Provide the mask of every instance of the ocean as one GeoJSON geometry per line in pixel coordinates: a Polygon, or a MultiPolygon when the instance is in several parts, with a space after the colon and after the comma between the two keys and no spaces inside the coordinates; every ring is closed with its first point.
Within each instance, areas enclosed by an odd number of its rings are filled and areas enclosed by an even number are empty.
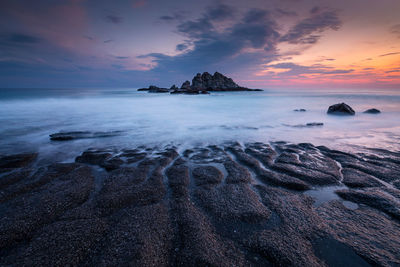
{"type": "Polygon", "coordinates": [[[321,90],[266,90],[262,92],[216,92],[209,95],[175,95],[138,92],[133,88],[128,89],[0,89],[0,154],[10,154],[24,152],[39,152],[40,157],[60,161],[69,161],[88,148],[132,148],[144,145],[157,147],[168,146],[186,147],[237,141],[242,143],[283,141],[295,143],[307,142],[345,151],[359,151],[366,147],[400,150],[400,91],[392,90],[337,90],[333,91],[321,90]],[[116,136],[65,141],[50,141],[49,134],[71,131],[117,132],[116,136]],[[336,116],[325,113],[329,106],[341,102],[349,104],[356,112],[356,116],[336,116]],[[383,112],[377,115],[362,113],[368,108],[377,108],[383,112]],[[314,122],[323,123],[323,126],[305,126],[314,122]],[[306,109],[306,112],[296,112],[295,109],[306,109]]]}

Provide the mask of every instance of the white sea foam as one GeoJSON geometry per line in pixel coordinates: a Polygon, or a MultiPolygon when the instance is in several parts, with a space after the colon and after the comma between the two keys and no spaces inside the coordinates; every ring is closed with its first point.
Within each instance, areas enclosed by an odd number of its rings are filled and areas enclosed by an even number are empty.
{"type": "Polygon", "coordinates": [[[400,95],[393,93],[363,93],[346,91],[339,93],[266,91],[262,92],[235,92],[213,93],[209,95],[184,95],[152,94],[144,92],[137,92],[133,89],[103,90],[70,90],[2,89],[0,96],[0,153],[12,153],[24,151],[35,151],[60,159],[72,157],[89,147],[135,147],[141,145],[157,146],[171,144],[175,145],[214,144],[233,140],[241,142],[255,141],[266,142],[272,141],[305,142],[347,150],[360,146],[383,148],[393,150],[400,150],[400,95]],[[65,142],[50,141],[49,134],[61,131],[123,131],[122,135],[104,138],[83,139],[65,142]],[[334,116],[325,114],[328,106],[340,102],[346,102],[357,112],[355,116],[334,116]],[[321,122],[325,124],[321,127],[290,127],[311,122],[321,122]],[[365,114],[361,112],[369,108],[378,108],[383,112],[377,115],[365,114]],[[304,108],[307,112],[296,112],[292,110],[304,108]]]}

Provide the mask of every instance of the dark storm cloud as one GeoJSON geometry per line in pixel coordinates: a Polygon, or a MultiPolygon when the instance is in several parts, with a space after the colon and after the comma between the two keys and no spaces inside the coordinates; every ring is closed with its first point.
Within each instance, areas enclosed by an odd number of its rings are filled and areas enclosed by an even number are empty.
{"type": "Polygon", "coordinates": [[[18,33],[10,33],[12,34],[8,34],[0,35],[0,45],[15,45],[32,44],[36,44],[41,42],[42,40],[41,38],[31,35],[24,34],[18,33]]]}
{"type": "Polygon", "coordinates": [[[334,69],[330,67],[318,64],[319,65],[308,66],[304,66],[289,62],[285,63],[282,63],[270,65],[268,65],[268,67],[277,69],[281,69],[288,70],[280,74],[282,75],[297,76],[297,75],[306,74],[345,74],[350,73],[354,71],[353,69],[341,70],[343,69],[334,69]]]}
{"type": "Polygon", "coordinates": [[[313,44],[317,42],[320,37],[319,33],[327,29],[338,30],[342,23],[338,16],[337,11],[327,11],[321,12],[314,7],[311,11],[312,15],[308,18],[302,20],[292,28],[290,29],[288,33],[281,37],[281,41],[287,42],[293,44],[313,44]]]}
{"type": "Polygon", "coordinates": [[[114,24],[119,24],[123,22],[123,18],[115,15],[107,15],[106,17],[106,21],[107,21],[114,24]]]}
{"type": "MultiPolygon", "coordinates": [[[[177,31],[184,36],[188,37],[193,49],[177,56],[168,56],[163,54],[155,53],[142,56],[142,57],[152,57],[157,64],[155,71],[169,70],[173,69],[178,71],[191,73],[217,66],[223,65],[232,67],[243,68],[245,64],[254,64],[262,62],[266,60],[270,61],[271,54],[274,54],[275,49],[279,35],[276,24],[270,17],[268,11],[261,9],[253,9],[249,11],[241,18],[232,17],[221,9],[230,9],[225,6],[218,5],[214,8],[208,8],[204,14],[198,19],[182,21],[177,26],[177,31]],[[238,21],[228,28],[216,30],[217,23],[230,19],[231,22],[238,21]],[[246,52],[242,50],[251,49],[261,49],[261,52],[246,52]],[[235,60],[240,57],[242,64],[235,60]],[[251,61],[246,59],[251,57],[251,61]]],[[[180,46],[176,49],[184,48],[180,46]]]]}

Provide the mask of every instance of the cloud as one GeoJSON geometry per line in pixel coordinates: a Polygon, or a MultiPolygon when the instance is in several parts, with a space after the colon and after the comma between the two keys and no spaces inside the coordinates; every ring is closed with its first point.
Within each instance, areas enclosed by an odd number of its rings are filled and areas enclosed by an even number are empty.
{"type": "Polygon", "coordinates": [[[208,7],[206,10],[205,17],[210,20],[213,21],[220,21],[231,17],[235,14],[235,10],[233,7],[223,4],[220,3],[215,6],[208,7]]]}
{"type": "Polygon", "coordinates": [[[107,21],[114,24],[119,24],[123,22],[123,18],[115,15],[107,15],[106,18],[107,21]]]}
{"type": "Polygon", "coordinates": [[[183,43],[180,43],[182,44],[178,44],[176,47],[176,50],[179,51],[183,51],[187,49],[188,45],[183,43]]]}
{"type": "Polygon", "coordinates": [[[274,12],[278,13],[278,15],[293,17],[298,16],[298,14],[296,12],[292,11],[285,10],[283,9],[278,8],[274,10],[276,11],[274,12]]]}
{"type": "Polygon", "coordinates": [[[321,65],[319,64],[310,66],[306,66],[300,65],[290,62],[284,62],[286,63],[282,63],[267,65],[268,68],[276,69],[285,70],[285,71],[278,73],[281,75],[293,76],[297,76],[305,74],[322,74],[326,75],[333,74],[345,74],[350,73],[354,71],[353,69],[335,69],[332,67],[321,65]]]}
{"type": "Polygon", "coordinates": [[[116,69],[120,69],[118,70],[123,69],[124,69],[124,66],[119,64],[112,64],[111,66],[116,69]]]}
{"type": "Polygon", "coordinates": [[[43,39],[32,35],[31,35],[19,33],[12,33],[10,34],[1,35],[0,38],[0,45],[15,45],[32,44],[36,44],[41,42],[42,40],[43,39]]]}
{"type": "Polygon", "coordinates": [[[399,39],[400,37],[400,24],[396,24],[398,25],[394,25],[390,28],[390,32],[397,35],[399,39]]]}
{"type": "Polygon", "coordinates": [[[82,36],[86,39],[90,40],[91,41],[92,41],[96,38],[86,35],[82,36]]]}
{"type": "Polygon", "coordinates": [[[221,68],[228,69],[232,71],[244,68],[246,64],[256,66],[261,63],[269,62],[276,57],[276,45],[280,35],[277,30],[277,25],[271,18],[268,11],[263,9],[252,9],[247,11],[242,17],[230,16],[233,9],[223,5],[216,6],[207,8],[205,12],[197,19],[180,21],[176,28],[178,33],[188,38],[186,43],[177,45],[177,51],[184,51],[190,45],[191,49],[177,55],[173,56],[158,53],[154,53],[143,55],[139,58],[151,57],[156,66],[153,70],[158,72],[175,70],[173,71],[190,74],[207,70],[213,71],[221,68]],[[229,26],[223,27],[219,24],[229,20],[229,26]]]}
{"type": "Polygon", "coordinates": [[[107,43],[113,42],[113,40],[111,39],[109,39],[102,42],[107,43]]]}
{"type": "Polygon", "coordinates": [[[338,30],[342,23],[338,16],[337,11],[326,11],[322,12],[314,7],[311,11],[311,17],[302,20],[297,24],[289,30],[289,32],[282,36],[281,41],[286,42],[293,44],[314,44],[318,41],[320,37],[319,33],[327,29],[338,30]]]}
{"type": "Polygon", "coordinates": [[[163,15],[165,16],[162,16],[161,15],[160,20],[167,21],[173,21],[177,18],[175,16],[163,15]]]}
{"type": "Polygon", "coordinates": [[[314,6],[316,7],[313,7],[310,11],[311,14],[315,14],[319,12],[321,8],[318,6],[314,6]]]}
{"type": "Polygon", "coordinates": [[[399,72],[400,74],[400,68],[396,68],[392,69],[384,72],[387,73],[398,73],[399,72]]]}
{"type": "Polygon", "coordinates": [[[400,52],[390,52],[392,53],[388,53],[380,55],[379,56],[379,57],[383,57],[388,56],[396,55],[400,54],[400,52]]]}
{"type": "Polygon", "coordinates": [[[0,19],[5,23],[6,27],[22,34],[32,36],[37,38],[38,36],[47,42],[70,50],[79,51],[85,50],[84,44],[89,43],[87,38],[81,38],[87,34],[88,19],[85,6],[79,1],[28,1],[20,0],[18,1],[0,1],[2,3],[4,3],[4,7],[0,7],[0,19]]]}
{"type": "Polygon", "coordinates": [[[129,59],[129,57],[127,56],[115,56],[116,59],[121,59],[119,60],[124,59],[129,59]]]}

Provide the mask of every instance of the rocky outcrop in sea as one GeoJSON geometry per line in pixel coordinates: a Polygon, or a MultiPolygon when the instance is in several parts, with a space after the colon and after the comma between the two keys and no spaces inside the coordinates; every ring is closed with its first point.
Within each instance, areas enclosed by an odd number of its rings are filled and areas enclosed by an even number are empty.
{"type": "Polygon", "coordinates": [[[348,105],[345,103],[340,103],[336,104],[329,106],[327,113],[329,114],[338,115],[355,115],[355,111],[348,105]]]}
{"type": "Polygon", "coordinates": [[[166,88],[161,88],[153,85],[146,88],[141,88],[137,91],[147,91],[150,93],[161,93],[182,94],[208,94],[209,92],[224,91],[263,91],[260,89],[251,89],[244,87],[240,86],[234,82],[231,78],[227,77],[220,73],[216,71],[213,76],[207,72],[202,73],[204,74],[199,73],[192,79],[192,83],[189,81],[185,81],[180,88],[177,88],[175,84],[168,89],[166,88]]]}

